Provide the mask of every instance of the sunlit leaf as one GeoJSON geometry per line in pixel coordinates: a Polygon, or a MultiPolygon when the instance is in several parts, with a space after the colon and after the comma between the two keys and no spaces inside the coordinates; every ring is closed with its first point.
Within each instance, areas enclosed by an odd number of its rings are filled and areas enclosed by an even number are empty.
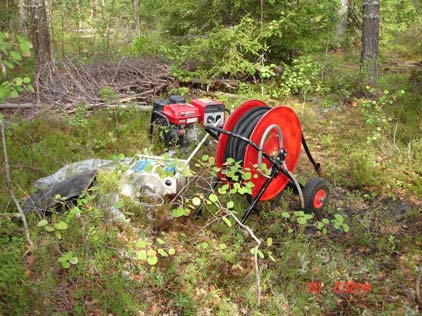
{"type": "Polygon", "coordinates": [[[49,222],[45,219],[41,220],[39,223],[38,221],[37,227],[43,227],[47,225],[48,223],[49,222]]]}
{"type": "Polygon", "coordinates": [[[48,232],[54,232],[55,230],[55,228],[51,226],[47,226],[49,225],[45,226],[45,230],[48,232]]]}
{"type": "Polygon", "coordinates": [[[70,263],[67,261],[63,261],[65,262],[61,262],[62,267],[66,269],[69,269],[70,267],[70,263]]]}
{"type": "Polygon", "coordinates": [[[283,218],[289,218],[292,216],[287,212],[282,212],[282,214],[281,214],[283,218]]]}
{"type": "Polygon", "coordinates": [[[345,233],[349,232],[350,228],[349,225],[345,224],[343,224],[343,228],[344,232],[347,232],[345,233]]]}
{"type": "Polygon", "coordinates": [[[149,257],[153,257],[156,256],[157,252],[155,250],[151,249],[147,252],[147,256],[149,257]]]}
{"type": "Polygon", "coordinates": [[[232,223],[231,222],[227,217],[224,217],[222,218],[224,222],[225,222],[227,226],[232,227],[232,223]]]}
{"type": "Polygon", "coordinates": [[[214,194],[210,194],[209,198],[208,198],[211,202],[215,202],[214,203],[218,201],[218,197],[214,194]]]}
{"type": "Polygon", "coordinates": [[[68,228],[68,224],[66,222],[62,221],[61,221],[58,223],[54,224],[54,228],[58,229],[59,230],[66,230],[68,228]]]}
{"type": "Polygon", "coordinates": [[[170,255],[174,255],[176,251],[175,250],[174,248],[170,248],[168,251],[169,256],[170,255]]]}
{"type": "Polygon", "coordinates": [[[11,50],[10,55],[12,58],[13,59],[16,61],[21,61],[21,56],[18,52],[14,51],[12,51],[11,50]]]}
{"type": "Polygon", "coordinates": [[[201,204],[201,200],[197,197],[194,197],[192,200],[193,205],[198,206],[201,204]]]}
{"type": "Polygon", "coordinates": [[[172,213],[173,217],[175,217],[175,218],[184,216],[186,212],[186,209],[182,207],[180,207],[178,208],[173,210],[172,213]]]}
{"type": "Polygon", "coordinates": [[[151,257],[148,257],[147,261],[149,265],[156,265],[158,261],[158,258],[155,256],[151,257]]]}
{"type": "Polygon", "coordinates": [[[234,202],[230,200],[230,201],[227,202],[227,207],[228,209],[232,209],[234,206],[234,202]]]}
{"type": "Polygon", "coordinates": [[[78,258],[77,257],[73,257],[69,259],[69,262],[74,265],[76,265],[78,262],[78,258]]]}
{"type": "Polygon", "coordinates": [[[158,252],[161,256],[166,257],[168,256],[167,252],[163,249],[158,249],[158,252]]]}
{"type": "Polygon", "coordinates": [[[146,260],[147,258],[147,254],[146,250],[142,250],[138,252],[138,259],[141,260],[146,260]]]}
{"type": "Polygon", "coordinates": [[[139,240],[136,242],[136,246],[140,248],[145,248],[147,244],[145,240],[139,240]]]}

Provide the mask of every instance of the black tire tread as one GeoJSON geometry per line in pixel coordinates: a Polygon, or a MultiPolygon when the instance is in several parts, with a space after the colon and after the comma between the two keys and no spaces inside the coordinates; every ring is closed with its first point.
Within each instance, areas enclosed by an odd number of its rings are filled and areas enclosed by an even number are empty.
{"type": "Polygon", "coordinates": [[[312,177],[312,178],[308,180],[308,181],[302,190],[305,206],[305,211],[308,212],[313,212],[317,213],[321,212],[324,208],[326,206],[329,194],[329,189],[327,180],[324,179],[319,177],[312,177]],[[327,193],[327,196],[326,200],[322,206],[320,208],[316,209],[313,204],[314,198],[316,193],[323,188],[327,193]]]}

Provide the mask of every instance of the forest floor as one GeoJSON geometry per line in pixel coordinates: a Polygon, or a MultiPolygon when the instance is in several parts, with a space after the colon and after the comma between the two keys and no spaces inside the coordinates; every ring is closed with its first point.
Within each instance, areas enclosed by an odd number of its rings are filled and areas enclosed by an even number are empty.
{"type": "MultiPolygon", "coordinates": [[[[422,304],[420,290],[422,259],[422,208],[421,162],[422,142],[418,128],[411,129],[411,124],[418,126],[418,98],[413,100],[416,117],[406,116],[395,107],[390,112],[401,118],[396,125],[389,123],[380,132],[366,122],[368,113],[363,111],[359,100],[346,105],[325,106],[321,99],[274,101],[265,96],[264,100],[273,105],[281,103],[289,105],[298,113],[306,139],[330,184],[330,200],[323,213],[302,221],[296,196],[286,190],[276,208],[265,204],[249,218],[247,224],[261,241],[262,258],[258,259],[261,290],[259,307],[254,257],[249,251],[257,245],[245,231],[228,226],[223,220],[216,220],[211,207],[196,221],[192,215],[174,218],[168,204],[153,211],[153,220],[147,210],[125,201],[119,208],[130,220],[130,224],[109,224],[98,200],[99,195],[115,191],[121,172],[99,174],[96,186],[80,199],[77,208],[81,212],[73,217],[59,212],[48,218],[51,226],[67,223],[66,228],[48,232],[34,213],[28,216],[30,231],[36,249],[22,257],[26,248],[21,225],[11,220],[14,211],[4,179],[0,184],[0,201],[3,211],[0,218],[0,314],[5,315],[378,315],[419,315],[422,304]],[[157,264],[148,265],[141,254],[143,250],[160,253],[157,264]],[[324,231],[317,225],[324,218],[328,220],[324,231]],[[63,260],[72,263],[68,269],[62,267],[63,260]]],[[[131,157],[138,153],[163,153],[160,144],[149,145],[147,135],[150,114],[133,108],[88,111],[81,107],[72,114],[44,114],[30,121],[16,118],[9,124],[7,132],[11,171],[16,194],[21,198],[30,196],[33,181],[53,173],[65,164],[90,158],[131,157]]],[[[187,201],[207,187],[215,148],[211,142],[201,150],[191,167],[197,174],[197,180],[183,195],[187,201]]],[[[303,152],[295,172],[303,183],[315,174],[303,152]]],[[[250,98],[258,98],[257,94],[236,96],[217,93],[213,96],[233,107],[250,98]]],[[[235,210],[241,215],[248,205],[245,196],[231,196],[235,210]]]]}

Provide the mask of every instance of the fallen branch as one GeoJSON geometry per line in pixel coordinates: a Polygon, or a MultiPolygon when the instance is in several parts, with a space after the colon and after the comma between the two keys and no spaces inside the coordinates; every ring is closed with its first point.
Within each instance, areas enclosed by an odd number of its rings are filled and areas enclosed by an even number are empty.
{"type": "Polygon", "coordinates": [[[43,103],[50,104],[57,102],[59,104],[71,104],[75,106],[82,103],[95,105],[104,103],[104,94],[108,94],[109,98],[123,99],[121,101],[135,100],[149,102],[158,94],[162,93],[175,84],[175,79],[171,76],[168,64],[158,60],[122,58],[119,62],[102,62],[90,64],[77,64],[70,59],[64,60],[57,71],[51,77],[47,71],[42,71],[37,79],[38,86],[37,90],[43,103]]]}
{"type": "Polygon", "coordinates": [[[27,241],[30,245],[30,249],[33,249],[34,247],[31,239],[27,222],[25,215],[15,195],[13,190],[12,183],[10,175],[8,157],[5,132],[3,117],[1,115],[0,117],[0,128],[2,136],[3,149],[6,178],[7,183],[10,195],[18,210],[22,219],[23,224],[24,226],[24,230],[27,241]]]}
{"type": "Polygon", "coordinates": [[[34,108],[37,106],[34,104],[28,103],[20,104],[16,104],[7,103],[3,104],[0,104],[0,109],[29,109],[34,108]]]}
{"type": "MultiPolygon", "coordinates": [[[[120,109],[126,109],[130,108],[130,107],[124,104],[115,104],[111,105],[106,105],[107,108],[115,109],[119,108],[120,109]]],[[[152,108],[154,107],[150,106],[138,105],[136,109],[141,112],[147,112],[152,111],[152,108]]]]}

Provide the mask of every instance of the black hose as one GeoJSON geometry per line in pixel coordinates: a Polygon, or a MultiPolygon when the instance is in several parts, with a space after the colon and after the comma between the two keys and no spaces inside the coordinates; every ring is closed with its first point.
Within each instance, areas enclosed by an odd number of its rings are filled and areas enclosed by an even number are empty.
{"type": "MultiPolygon", "coordinates": [[[[231,131],[235,134],[237,134],[249,139],[252,132],[256,125],[265,113],[269,111],[271,107],[263,106],[259,106],[261,107],[256,107],[246,112],[237,122],[231,131]]],[[[225,150],[224,161],[231,157],[236,161],[243,161],[248,143],[239,138],[231,136],[230,135],[225,150]]]]}

